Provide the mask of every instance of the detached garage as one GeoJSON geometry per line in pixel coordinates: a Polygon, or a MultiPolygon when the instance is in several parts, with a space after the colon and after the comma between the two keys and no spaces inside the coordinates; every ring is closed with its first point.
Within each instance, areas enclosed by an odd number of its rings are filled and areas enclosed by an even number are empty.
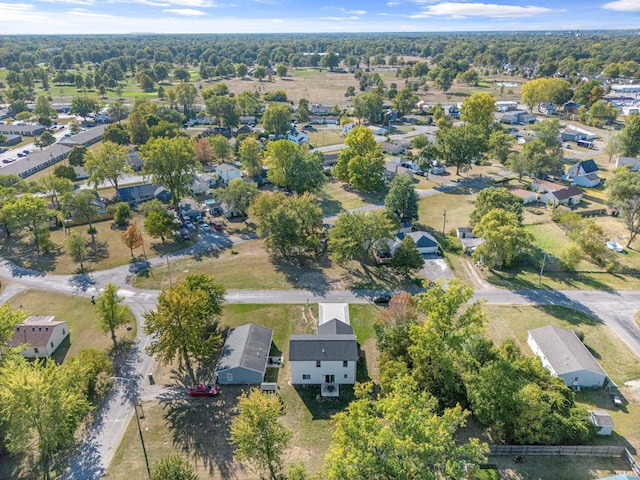
{"type": "MultiPolygon", "coordinates": [[[[254,385],[260,385],[263,381],[267,365],[273,334],[272,329],[253,324],[246,324],[230,330],[225,341],[215,373],[219,384],[254,385]]],[[[212,383],[216,383],[214,378],[212,383]]]]}
{"type": "Polygon", "coordinates": [[[602,387],[608,377],[605,371],[574,332],[555,326],[550,325],[528,331],[528,344],[532,350],[541,360],[543,366],[549,370],[552,375],[562,378],[567,386],[572,388],[589,387],[602,387]]]}

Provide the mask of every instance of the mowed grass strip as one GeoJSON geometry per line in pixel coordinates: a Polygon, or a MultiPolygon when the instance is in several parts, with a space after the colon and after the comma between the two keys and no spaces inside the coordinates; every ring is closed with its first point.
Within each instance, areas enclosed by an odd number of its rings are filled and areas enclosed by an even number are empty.
{"type": "MultiPolygon", "coordinates": [[[[66,321],[69,325],[69,336],[56,351],[54,355],[56,361],[63,362],[75,355],[85,348],[93,348],[103,351],[109,350],[113,345],[111,340],[110,333],[105,333],[99,328],[95,308],[89,298],[34,289],[30,289],[11,298],[9,302],[13,308],[20,308],[28,315],[55,316],[55,321],[66,321]]],[[[119,340],[134,340],[137,332],[135,317],[129,312],[129,330],[124,326],[117,328],[116,333],[119,340]]]]}

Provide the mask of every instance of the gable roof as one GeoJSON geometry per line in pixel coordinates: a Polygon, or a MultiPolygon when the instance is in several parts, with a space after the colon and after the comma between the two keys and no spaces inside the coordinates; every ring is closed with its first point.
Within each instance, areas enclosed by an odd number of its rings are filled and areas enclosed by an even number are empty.
{"type": "Polygon", "coordinates": [[[356,338],[354,334],[293,334],[290,339],[289,361],[358,361],[358,350],[356,338]]]}
{"type": "Polygon", "coordinates": [[[317,332],[318,335],[353,335],[353,327],[346,323],[335,318],[319,325],[317,332]]]}
{"type": "Polygon", "coordinates": [[[552,192],[550,193],[554,196],[559,200],[565,200],[571,198],[575,196],[582,195],[582,191],[576,186],[573,186],[566,188],[552,192]]]}
{"type": "MultiPolygon", "coordinates": [[[[46,347],[56,326],[62,325],[68,323],[63,321],[54,321],[55,316],[29,316],[23,323],[17,324],[14,328],[14,333],[12,339],[7,343],[11,347],[15,347],[26,344],[32,347],[46,347]]],[[[68,332],[68,328],[65,330],[68,332]]]]}
{"type": "Polygon", "coordinates": [[[240,367],[264,373],[266,366],[271,346],[273,331],[272,329],[251,323],[231,329],[228,334],[224,344],[216,370],[217,371],[240,367]]]}
{"type": "Polygon", "coordinates": [[[223,172],[238,171],[240,170],[238,168],[234,166],[229,164],[224,163],[219,165],[215,166],[215,171],[219,173],[223,172]]]}
{"type": "Polygon", "coordinates": [[[579,175],[581,170],[586,174],[593,173],[599,171],[599,169],[597,165],[593,159],[588,160],[580,161],[571,166],[568,171],[569,175],[575,176],[579,175]]]}
{"type": "Polygon", "coordinates": [[[406,236],[410,236],[416,244],[416,248],[423,248],[430,247],[439,246],[437,240],[431,235],[427,232],[423,231],[417,231],[413,232],[407,232],[409,233],[399,232],[396,236],[401,242],[406,236]]]}
{"type": "Polygon", "coordinates": [[[594,357],[576,335],[574,332],[552,325],[547,326],[527,331],[528,333],[535,342],[553,368],[555,372],[559,375],[580,370],[588,370],[602,375],[606,377],[606,373],[594,357]]]}
{"type": "Polygon", "coordinates": [[[331,320],[336,319],[348,325],[350,324],[349,309],[348,303],[318,303],[318,310],[319,326],[331,320]]]}

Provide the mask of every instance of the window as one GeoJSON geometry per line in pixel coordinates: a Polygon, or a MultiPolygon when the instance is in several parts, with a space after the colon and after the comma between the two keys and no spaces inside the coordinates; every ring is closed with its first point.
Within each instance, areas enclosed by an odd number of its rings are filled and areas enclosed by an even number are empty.
{"type": "Polygon", "coordinates": [[[321,367],[321,361],[317,360],[319,361],[316,361],[316,366],[317,368],[321,367]]]}
{"type": "Polygon", "coordinates": [[[346,368],[348,367],[348,361],[343,361],[343,367],[346,368]]]}
{"type": "Polygon", "coordinates": [[[65,329],[62,330],[63,335],[67,334],[66,333],[65,329]]]}
{"type": "Polygon", "coordinates": [[[233,380],[233,375],[232,373],[228,373],[227,372],[226,377],[227,382],[232,382],[233,380]]]}
{"type": "Polygon", "coordinates": [[[348,377],[348,375],[346,374],[344,374],[344,379],[347,379],[348,377]]]}
{"type": "Polygon", "coordinates": [[[34,347],[34,353],[38,354],[39,353],[39,349],[36,347],[34,347]]]}
{"type": "Polygon", "coordinates": [[[52,349],[54,346],[54,342],[50,342],[50,345],[52,349]]]}
{"type": "Polygon", "coordinates": [[[310,376],[311,378],[310,374],[303,374],[302,377],[303,380],[310,380],[310,376]]]}

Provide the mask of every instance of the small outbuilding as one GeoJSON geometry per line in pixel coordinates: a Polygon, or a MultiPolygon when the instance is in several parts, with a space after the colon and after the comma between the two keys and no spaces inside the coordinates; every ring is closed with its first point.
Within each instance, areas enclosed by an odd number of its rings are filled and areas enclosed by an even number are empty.
{"type": "Polygon", "coordinates": [[[549,325],[528,331],[528,338],[527,342],[531,349],[540,359],[544,367],[548,369],[552,375],[562,378],[567,386],[574,388],[587,387],[603,387],[608,376],[601,366],[574,332],[557,326],[549,325]]]}
{"type": "MultiPolygon", "coordinates": [[[[215,375],[220,384],[253,385],[259,385],[263,382],[268,361],[273,335],[272,329],[251,323],[234,328],[229,331],[216,368],[215,375]]],[[[211,383],[215,383],[215,378],[211,383]]]]}
{"type": "Polygon", "coordinates": [[[14,328],[14,333],[12,338],[8,344],[11,347],[16,347],[23,346],[22,355],[28,358],[46,358],[51,356],[69,334],[69,328],[67,322],[63,321],[55,321],[55,316],[29,316],[23,323],[17,324],[14,328]]]}
{"type": "Polygon", "coordinates": [[[612,434],[613,430],[614,424],[613,420],[611,416],[608,412],[600,410],[589,410],[589,417],[592,423],[596,429],[596,434],[600,436],[608,436],[612,434]]]}

